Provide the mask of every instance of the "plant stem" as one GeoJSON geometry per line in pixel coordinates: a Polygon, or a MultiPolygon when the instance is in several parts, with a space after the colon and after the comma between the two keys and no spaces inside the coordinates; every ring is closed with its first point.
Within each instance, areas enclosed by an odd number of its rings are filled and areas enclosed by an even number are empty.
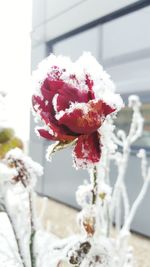
{"type": "Polygon", "coordinates": [[[148,187],[150,183],[149,179],[147,179],[149,178],[145,179],[144,183],[139,194],[133,204],[128,217],[123,227],[123,230],[129,231],[128,230],[135,215],[138,207],[143,199],[147,191],[148,187]]]}
{"type": "Polygon", "coordinates": [[[92,204],[95,204],[96,203],[97,193],[97,168],[98,167],[94,166],[93,171],[93,193],[92,204]]]}
{"type": "Polygon", "coordinates": [[[34,239],[36,231],[35,229],[35,225],[33,217],[34,216],[33,213],[33,207],[32,194],[33,193],[29,192],[29,201],[30,217],[31,232],[30,237],[30,248],[29,246],[30,250],[31,263],[31,267],[36,267],[36,258],[34,250],[34,239]]]}
{"type": "Polygon", "coordinates": [[[109,206],[107,204],[106,213],[106,219],[107,217],[106,224],[107,222],[106,236],[109,237],[110,235],[110,227],[111,223],[110,216],[109,206]]]}
{"type": "Polygon", "coordinates": [[[18,239],[16,230],[14,224],[7,208],[5,205],[3,205],[4,211],[7,215],[11,226],[12,228],[13,233],[16,241],[18,252],[19,255],[22,263],[23,267],[26,267],[22,253],[20,248],[20,244],[19,239],[18,239]]]}

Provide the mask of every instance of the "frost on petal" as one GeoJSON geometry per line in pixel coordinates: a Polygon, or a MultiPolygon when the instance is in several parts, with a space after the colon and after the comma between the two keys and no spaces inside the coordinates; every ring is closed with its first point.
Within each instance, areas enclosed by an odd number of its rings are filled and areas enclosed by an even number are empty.
{"type": "Polygon", "coordinates": [[[75,62],[77,71],[80,74],[76,77],[78,78],[78,76],[80,77],[82,73],[89,76],[92,81],[93,85],[92,91],[94,92],[95,97],[100,99],[103,93],[104,92],[108,91],[110,92],[114,92],[115,88],[115,86],[110,77],[104,70],[103,68],[95,58],[88,52],[84,52],[82,56],[75,62]]]}
{"type": "Polygon", "coordinates": [[[114,94],[114,93],[109,91],[105,91],[103,95],[102,96],[102,100],[108,105],[113,108],[117,111],[121,110],[124,106],[123,100],[122,99],[120,95],[118,94],[114,94]]]}
{"type": "Polygon", "coordinates": [[[75,165],[78,167],[86,167],[86,166],[91,164],[98,163],[100,159],[101,155],[100,141],[100,137],[98,133],[99,132],[95,132],[89,135],[81,135],[78,139],[76,146],[75,144],[74,153],[73,151],[75,165]]]}
{"type": "Polygon", "coordinates": [[[35,111],[37,112],[38,116],[44,124],[44,126],[39,128],[40,129],[36,130],[36,133],[42,137],[43,137],[49,140],[58,140],[62,141],[69,140],[73,140],[75,139],[77,134],[72,133],[66,126],[59,126],[55,118],[52,113],[48,112],[48,106],[45,108],[44,100],[43,102],[40,97],[36,96],[38,97],[33,97],[33,106],[35,111]]]}
{"type": "Polygon", "coordinates": [[[56,140],[56,137],[52,135],[46,130],[43,128],[36,128],[36,132],[38,136],[39,135],[44,138],[50,140],[56,140]]]}
{"type": "Polygon", "coordinates": [[[58,56],[57,58],[55,55],[51,54],[39,64],[37,70],[33,72],[32,79],[32,84],[35,94],[37,94],[41,95],[41,84],[42,86],[45,80],[49,75],[51,78],[51,80],[61,80],[61,77],[66,69],[71,70],[72,68],[72,63],[68,57],[58,56]]]}
{"type": "Polygon", "coordinates": [[[70,130],[76,133],[83,134],[89,134],[96,131],[101,125],[107,115],[115,111],[116,110],[112,108],[106,104],[102,101],[90,100],[87,104],[83,103],[76,103],[69,108],[71,109],[66,110],[60,118],[57,115],[59,125],[63,125],[67,126],[70,130]]]}
{"type": "Polygon", "coordinates": [[[57,108],[56,106],[58,113],[61,110],[66,110],[64,109],[69,108],[69,106],[71,102],[73,103],[77,102],[78,103],[87,103],[89,100],[88,92],[83,90],[81,91],[78,89],[69,85],[64,83],[64,85],[60,88],[58,92],[57,103],[57,108]]]}

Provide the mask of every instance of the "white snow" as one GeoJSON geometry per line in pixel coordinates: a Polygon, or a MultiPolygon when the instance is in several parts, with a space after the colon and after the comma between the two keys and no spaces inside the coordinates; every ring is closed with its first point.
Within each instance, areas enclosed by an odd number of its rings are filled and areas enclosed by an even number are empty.
{"type": "Polygon", "coordinates": [[[0,187],[1,185],[1,184],[10,180],[11,178],[17,174],[17,171],[15,169],[9,168],[4,163],[0,162],[0,187]]]}
{"type": "Polygon", "coordinates": [[[19,160],[23,161],[24,164],[26,169],[28,170],[32,178],[32,176],[41,176],[43,173],[43,167],[39,164],[38,163],[33,161],[30,157],[26,156],[22,150],[18,148],[15,148],[11,150],[6,154],[5,158],[7,162],[8,160],[8,164],[9,163],[13,162],[13,160],[19,160]]]}

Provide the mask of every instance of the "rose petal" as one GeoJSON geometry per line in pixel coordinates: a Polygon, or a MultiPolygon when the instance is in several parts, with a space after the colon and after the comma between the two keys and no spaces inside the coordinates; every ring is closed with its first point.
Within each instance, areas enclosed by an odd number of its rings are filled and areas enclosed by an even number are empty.
{"type": "Polygon", "coordinates": [[[89,94],[89,100],[95,99],[95,95],[93,90],[93,86],[94,84],[93,80],[90,79],[89,75],[86,75],[86,83],[89,89],[88,96],[89,94]]]}
{"type": "Polygon", "coordinates": [[[81,103],[86,103],[90,100],[88,94],[88,92],[83,90],[82,91],[78,91],[80,90],[76,88],[71,86],[71,85],[64,83],[62,87],[58,90],[58,94],[56,106],[57,110],[55,111],[59,112],[61,110],[65,110],[67,107],[68,109],[71,102],[74,103],[76,102],[81,103]]]}
{"type": "Polygon", "coordinates": [[[39,135],[44,138],[50,140],[56,140],[56,138],[47,131],[44,129],[40,128],[35,131],[38,131],[39,135]]]}
{"type": "Polygon", "coordinates": [[[117,110],[114,108],[113,108],[104,102],[102,102],[102,106],[103,114],[105,117],[115,111],[117,110]]]}
{"type": "Polygon", "coordinates": [[[55,136],[56,135],[55,139],[53,138],[55,137],[51,138],[49,135],[47,139],[54,140],[58,140],[65,141],[69,140],[74,140],[78,135],[74,133],[72,133],[70,129],[69,129],[65,126],[59,126],[55,118],[52,113],[49,112],[49,106],[48,108],[45,104],[45,101],[43,100],[38,96],[33,96],[32,100],[34,109],[38,114],[44,122],[45,125],[49,127],[50,131],[54,132],[55,136]]]}
{"type": "Polygon", "coordinates": [[[51,139],[54,140],[67,141],[71,141],[75,139],[76,137],[77,139],[77,134],[72,133],[69,129],[66,128],[68,127],[62,126],[61,127],[51,121],[54,121],[48,117],[51,115],[48,113],[42,112],[41,110],[40,115],[43,120],[44,120],[45,124],[49,127],[50,131],[54,132],[55,136],[55,139],[51,139]]]}
{"type": "Polygon", "coordinates": [[[74,107],[72,111],[71,108],[67,111],[58,119],[59,125],[65,125],[73,132],[81,134],[89,134],[96,131],[101,125],[107,115],[115,111],[114,110],[114,109],[110,107],[102,101],[100,100],[98,101],[92,100],[87,103],[79,106],[78,104],[76,108],[74,107]]]}
{"type": "Polygon", "coordinates": [[[89,135],[81,135],[78,139],[77,144],[76,144],[74,149],[75,163],[77,166],[78,167],[82,167],[89,164],[99,162],[101,154],[100,141],[100,137],[98,133],[99,132],[95,132],[89,135]]]}
{"type": "Polygon", "coordinates": [[[42,86],[41,87],[41,92],[44,98],[49,101],[53,101],[52,100],[55,94],[57,94],[58,90],[63,86],[64,82],[60,80],[50,80],[50,78],[46,78],[42,86]]]}
{"type": "Polygon", "coordinates": [[[42,100],[40,96],[37,96],[33,95],[32,98],[32,104],[33,108],[36,112],[40,109],[41,109],[45,112],[49,112],[49,107],[44,100],[45,99],[42,100]]]}

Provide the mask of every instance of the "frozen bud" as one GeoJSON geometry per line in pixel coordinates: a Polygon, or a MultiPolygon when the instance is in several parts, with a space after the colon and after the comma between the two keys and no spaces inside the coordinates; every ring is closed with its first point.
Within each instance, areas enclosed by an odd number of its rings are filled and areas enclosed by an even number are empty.
{"type": "Polygon", "coordinates": [[[102,202],[105,201],[109,202],[111,199],[111,194],[112,190],[111,187],[104,183],[101,183],[100,186],[99,193],[99,197],[102,202]]]}
{"type": "Polygon", "coordinates": [[[95,231],[95,226],[96,220],[95,222],[95,217],[86,217],[85,219],[84,217],[83,225],[86,232],[89,236],[93,236],[95,231]]]}
{"type": "Polygon", "coordinates": [[[89,262],[91,264],[87,264],[86,258],[84,262],[83,266],[91,266],[98,267],[102,266],[103,267],[108,267],[117,266],[119,265],[114,265],[114,261],[113,254],[112,254],[114,249],[111,243],[109,239],[108,241],[108,238],[101,236],[101,238],[92,243],[92,246],[89,252],[88,256],[89,262]]]}
{"type": "Polygon", "coordinates": [[[72,249],[68,252],[68,256],[69,262],[70,264],[76,266],[80,266],[80,265],[84,259],[85,257],[89,252],[91,248],[91,244],[87,241],[83,242],[78,242],[73,249],[72,249]]]}
{"type": "Polygon", "coordinates": [[[95,222],[96,224],[95,218],[96,214],[94,213],[96,212],[95,209],[95,205],[90,205],[92,206],[88,206],[83,210],[79,213],[78,218],[78,222],[80,226],[84,233],[86,233],[86,235],[91,236],[94,234],[95,230],[95,222]]]}
{"type": "Polygon", "coordinates": [[[11,150],[6,154],[5,161],[8,167],[13,169],[17,172],[16,173],[12,178],[12,180],[14,183],[21,182],[24,187],[26,187],[30,185],[34,185],[36,181],[36,176],[41,176],[43,173],[43,168],[37,163],[33,161],[32,160],[31,158],[25,155],[21,149],[17,148],[11,150]]]}

